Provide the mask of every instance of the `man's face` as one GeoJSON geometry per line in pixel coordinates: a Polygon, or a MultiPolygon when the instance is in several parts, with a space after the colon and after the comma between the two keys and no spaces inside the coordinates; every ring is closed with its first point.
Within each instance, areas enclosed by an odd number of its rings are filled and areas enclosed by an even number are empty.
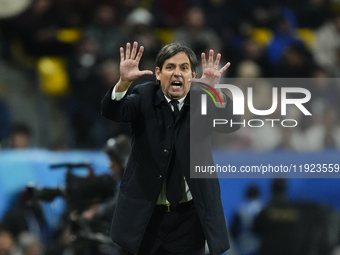
{"type": "Polygon", "coordinates": [[[190,62],[188,57],[185,52],[180,52],[165,61],[161,71],[159,67],[156,67],[155,73],[157,78],[160,82],[163,93],[169,98],[177,100],[182,98],[187,95],[190,89],[190,84],[189,79],[195,77],[195,73],[192,72],[190,62]]]}

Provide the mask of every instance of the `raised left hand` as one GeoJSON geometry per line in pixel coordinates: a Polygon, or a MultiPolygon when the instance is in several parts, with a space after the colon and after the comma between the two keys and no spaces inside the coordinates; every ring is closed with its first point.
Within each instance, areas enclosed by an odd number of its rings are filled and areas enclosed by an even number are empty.
{"type": "Polygon", "coordinates": [[[221,76],[224,72],[230,65],[230,61],[219,70],[218,71],[219,62],[220,64],[221,54],[219,53],[217,54],[215,62],[213,61],[214,55],[214,50],[211,49],[209,52],[208,66],[206,62],[206,57],[204,52],[201,54],[202,64],[203,73],[201,78],[207,78],[220,79],[221,76]]]}
{"type": "MultiPolygon", "coordinates": [[[[192,78],[191,77],[190,82],[198,82],[207,84],[213,87],[214,87],[215,84],[218,84],[222,75],[227,69],[231,64],[229,62],[225,65],[219,70],[218,71],[219,62],[220,64],[221,54],[217,53],[215,63],[214,60],[214,50],[210,49],[209,54],[208,65],[206,61],[206,56],[204,52],[201,54],[202,64],[202,77],[198,79],[199,78],[192,78]]],[[[222,100],[223,102],[224,96],[220,89],[217,90],[222,100]]]]}

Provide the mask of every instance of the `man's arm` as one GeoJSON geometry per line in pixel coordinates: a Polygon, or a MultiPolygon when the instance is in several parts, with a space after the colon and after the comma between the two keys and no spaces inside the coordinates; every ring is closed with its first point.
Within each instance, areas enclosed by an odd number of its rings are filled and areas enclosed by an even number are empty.
{"type": "Polygon", "coordinates": [[[137,54],[137,49],[138,43],[134,41],[133,47],[131,52],[131,47],[130,43],[126,43],[126,50],[122,47],[120,47],[120,78],[115,87],[110,89],[105,96],[102,102],[101,106],[101,111],[103,116],[109,119],[116,121],[124,121],[128,122],[135,116],[138,111],[139,103],[139,97],[137,94],[133,94],[127,97],[126,93],[133,81],[143,75],[154,73],[149,70],[140,71],[138,66],[144,50],[144,46],[141,46],[137,54]]]}
{"type": "Polygon", "coordinates": [[[131,52],[130,46],[131,47],[130,43],[127,43],[125,53],[124,55],[124,48],[120,46],[120,78],[117,84],[116,83],[116,87],[115,91],[118,92],[123,92],[127,91],[130,86],[131,86],[132,82],[141,76],[154,73],[150,70],[148,70],[140,71],[138,66],[144,50],[143,46],[140,47],[138,52],[137,54],[137,49],[138,43],[134,42],[132,50],[131,52]]]}
{"type": "MultiPolygon", "coordinates": [[[[219,71],[218,68],[220,61],[221,57],[221,53],[217,53],[215,63],[214,60],[214,50],[211,49],[209,52],[208,64],[206,58],[204,51],[201,55],[202,67],[202,77],[198,79],[194,78],[190,79],[191,82],[195,82],[204,83],[214,87],[214,85],[219,83],[220,80],[222,75],[228,68],[231,65],[229,61],[226,65],[224,65],[219,71]]],[[[216,89],[217,92],[222,102],[226,103],[226,99],[227,99],[220,89],[216,89]]]]}
{"type": "MultiPolygon", "coordinates": [[[[202,78],[198,79],[193,78],[189,80],[192,82],[204,83],[214,88],[214,85],[219,83],[222,75],[228,68],[231,64],[229,62],[226,64],[218,71],[218,67],[220,63],[221,55],[219,52],[216,56],[216,60],[214,62],[214,51],[211,49],[209,53],[208,63],[206,60],[206,56],[204,52],[201,54],[202,64],[202,78]]],[[[219,89],[215,89],[219,97],[218,99],[216,94],[212,94],[215,98],[217,102],[221,99],[222,107],[218,102],[217,107],[211,107],[212,112],[208,113],[209,116],[214,119],[228,119],[229,122],[238,123],[242,120],[240,115],[233,115],[233,104],[231,99],[219,89]]],[[[240,128],[240,124],[235,124],[231,126],[229,125],[218,125],[213,129],[215,132],[228,133],[236,131],[240,128]]]]}

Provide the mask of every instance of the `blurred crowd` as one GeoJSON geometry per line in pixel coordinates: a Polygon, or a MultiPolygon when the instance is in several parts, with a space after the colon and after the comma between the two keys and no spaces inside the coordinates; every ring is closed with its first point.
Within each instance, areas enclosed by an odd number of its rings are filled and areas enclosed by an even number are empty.
{"type": "MultiPolygon", "coordinates": [[[[330,204],[290,197],[290,179],[283,179],[277,178],[271,180],[266,190],[269,194],[264,194],[264,185],[260,186],[254,179],[245,186],[244,195],[240,200],[238,205],[229,216],[230,249],[224,255],[340,255],[340,211],[330,204]]],[[[52,198],[50,193],[41,193],[33,195],[27,188],[23,190],[17,200],[0,221],[0,255],[125,255],[124,249],[112,243],[109,234],[112,216],[114,212],[117,200],[117,186],[110,181],[104,184],[105,187],[114,186],[114,190],[109,196],[106,188],[102,189],[104,176],[96,176],[100,178],[101,185],[95,184],[94,179],[88,177],[77,179],[78,184],[85,184],[82,188],[77,187],[74,193],[64,194],[67,205],[56,226],[51,226],[46,219],[46,212],[42,207],[42,202],[52,198]],[[90,184],[92,192],[85,192],[90,184]],[[100,194],[104,190],[106,195],[100,194]],[[71,198],[77,198],[76,202],[71,198]]],[[[112,177],[115,182],[119,183],[123,173],[127,156],[129,151],[129,138],[120,135],[116,140],[109,140],[105,148],[110,160],[112,169],[116,169],[113,173],[112,177]]],[[[205,253],[209,255],[208,248],[205,253]]]]}
{"type": "MultiPolygon", "coordinates": [[[[297,128],[267,128],[239,131],[228,147],[235,150],[257,150],[268,151],[277,149],[307,151],[315,151],[327,148],[340,148],[339,107],[340,88],[336,80],[340,75],[340,7],[338,1],[326,0],[305,0],[297,2],[286,0],[263,0],[259,1],[243,0],[123,0],[25,0],[27,7],[19,9],[9,0],[7,16],[6,8],[0,12],[0,139],[2,148],[14,148],[11,138],[16,126],[25,126],[31,139],[28,146],[48,148],[54,150],[77,149],[99,149],[109,137],[115,137],[120,134],[129,134],[129,125],[109,122],[100,116],[100,102],[107,90],[119,80],[119,47],[128,42],[137,41],[146,48],[139,68],[154,70],[154,61],[157,53],[162,46],[173,41],[180,41],[191,47],[200,59],[200,54],[212,48],[223,54],[221,63],[232,62],[224,78],[321,78],[320,82],[307,85],[313,96],[309,106],[314,114],[310,119],[298,115],[299,124],[297,128]],[[301,141],[309,140],[314,140],[301,146],[301,141]]],[[[254,86],[254,100],[261,106],[261,102],[270,102],[272,85],[260,83],[254,86]]],[[[154,75],[136,81],[155,80],[154,75]]]]}
{"type": "Polygon", "coordinates": [[[323,254],[335,255],[339,254],[340,235],[340,214],[338,210],[332,206],[315,202],[293,199],[289,197],[289,179],[273,179],[270,185],[270,198],[268,203],[264,202],[263,195],[255,181],[246,188],[244,198],[233,216],[230,230],[232,238],[232,245],[237,255],[294,255],[323,254]]]}

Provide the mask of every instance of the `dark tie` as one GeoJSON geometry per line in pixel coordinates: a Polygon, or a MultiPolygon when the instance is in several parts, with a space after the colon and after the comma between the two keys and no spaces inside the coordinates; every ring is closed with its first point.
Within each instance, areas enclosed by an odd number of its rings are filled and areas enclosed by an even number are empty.
{"type": "MultiPolygon", "coordinates": [[[[173,147],[170,163],[167,175],[167,199],[170,203],[171,205],[176,206],[181,201],[182,197],[182,190],[181,188],[183,177],[181,173],[180,165],[177,157],[175,147],[173,147]]],[[[178,102],[177,100],[173,100],[169,102],[173,105],[174,109],[173,113],[174,117],[175,122],[179,114],[178,102]]]]}
{"type": "Polygon", "coordinates": [[[179,110],[178,105],[179,102],[176,100],[171,100],[170,103],[174,108],[173,114],[174,116],[174,120],[176,120],[179,114],[179,110]]]}

